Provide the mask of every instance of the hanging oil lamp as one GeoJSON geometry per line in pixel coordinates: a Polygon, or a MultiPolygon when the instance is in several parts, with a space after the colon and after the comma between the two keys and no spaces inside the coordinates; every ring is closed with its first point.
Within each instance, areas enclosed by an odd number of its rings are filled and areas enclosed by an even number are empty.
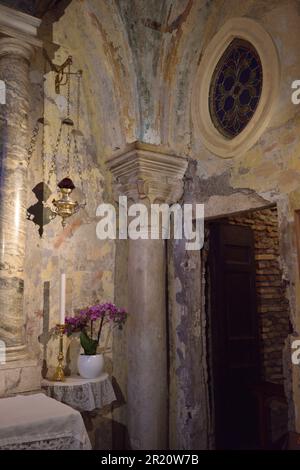
{"type": "Polygon", "coordinates": [[[64,128],[67,128],[67,154],[66,171],[67,175],[57,185],[60,191],[59,198],[52,201],[53,208],[52,212],[62,218],[62,226],[66,227],[66,220],[77,212],[86,205],[85,201],[81,204],[71,198],[71,194],[75,188],[75,185],[69,175],[70,171],[70,160],[71,146],[72,140],[74,145],[74,163],[77,163],[79,177],[81,182],[81,188],[83,192],[82,174],[76,136],[78,135],[82,135],[79,130],[80,100],[79,102],[80,84],[81,72],[77,73],[78,80],[77,99],[77,130],[74,129],[74,123],[70,116],[70,77],[71,73],[69,68],[69,72],[67,76],[67,117],[62,120],[55,147],[55,150],[52,159],[52,163],[50,173],[57,173],[56,158],[60,144],[63,131],[64,128]]]}
{"type": "Polygon", "coordinates": [[[76,138],[76,131],[74,130],[70,131],[70,128],[74,126],[73,121],[68,117],[63,119],[61,125],[53,156],[51,168],[49,175],[49,182],[50,180],[50,174],[57,174],[56,155],[59,148],[63,129],[66,125],[68,129],[67,136],[67,161],[66,176],[56,185],[59,189],[59,194],[58,199],[52,199],[52,213],[62,218],[62,226],[66,227],[66,220],[77,212],[86,205],[86,201],[80,204],[72,199],[71,194],[75,188],[75,186],[70,176],[70,164],[71,142],[74,141],[74,159],[77,164],[79,177],[81,182],[81,188],[83,192],[83,188],[82,173],[79,159],[78,148],[76,138]]]}
{"type": "MultiPolygon", "coordinates": [[[[57,199],[53,199],[51,204],[43,199],[44,195],[40,188],[39,191],[42,195],[38,197],[39,203],[38,207],[44,214],[47,209],[47,224],[57,216],[61,217],[62,221],[62,226],[65,227],[67,219],[86,206],[85,194],[84,193],[81,160],[78,149],[77,138],[84,136],[80,129],[80,93],[82,74],[81,70],[74,72],[71,71],[72,59],[71,55],[61,66],[54,65],[47,56],[46,57],[52,68],[56,72],[55,85],[55,89],[56,93],[60,93],[61,87],[66,85],[67,91],[67,116],[61,120],[59,130],[51,159],[48,177],[46,179],[46,158],[44,141],[45,139],[45,126],[50,124],[45,118],[39,118],[33,130],[28,150],[28,165],[35,149],[41,123],[43,127],[42,154],[43,172],[42,191],[46,188],[50,191],[52,176],[57,183],[58,175],[58,169],[57,164],[59,152],[62,141],[66,137],[66,162],[63,169],[64,173],[63,178],[57,185],[59,192],[57,199]],[[74,183],[70,177],[71,164],[70,160],[72,156],[73,161],[73,165],[76,165],[82,194],[85,199],[80,204],[72,199],[71,195],[75,187],[74,183]],[[76,130],[73,121],[70,116],[70,98],[71,78],[72,74],[77,80],[76,119],[76,130]],[[73,144],[73,151],[70,150],[73,144]]],[[[32,220],[36,213],[27,211],[27,216],[28,220],[32,220]]],[[[43,232],[41,226],[39,232],[41,237],[43,232]]],[[[34,210],[36,211],[35,205],[34,210]]]]}
{"type": "Polygon", "coordinates": [[[58,187],[60,190],[60,199],[56,200],[55,199],[51,202],[55,208],[53,211],[54,213],[62,218],[62,226],[65,227],[66,225],[66,219],[75,214],[81,207],[77,201],[73,201],[70,196],[72,192],[75,188],[75,186],[73,182],[70,178],[66,177],[58,183],[58,187]]]}

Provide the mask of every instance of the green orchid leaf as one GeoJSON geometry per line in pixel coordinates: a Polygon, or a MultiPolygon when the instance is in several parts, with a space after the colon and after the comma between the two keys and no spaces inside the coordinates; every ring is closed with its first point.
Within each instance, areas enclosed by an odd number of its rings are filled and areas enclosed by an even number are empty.
{"type": "Polygon", "coordinates": [[[87,334],[85,330],[82,330],[80,334],[80,343],[81,345],[84,350],[85,355],[95,355],[97,352],[98,341],[96,340],[91,339],[87,334]]]}

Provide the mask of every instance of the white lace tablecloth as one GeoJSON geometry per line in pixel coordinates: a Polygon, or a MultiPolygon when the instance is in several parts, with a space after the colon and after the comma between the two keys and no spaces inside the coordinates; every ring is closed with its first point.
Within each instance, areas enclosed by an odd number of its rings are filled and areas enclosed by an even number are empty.
{"type": "Polygon", "coordinates": [[[111,382],[107,373],[103,373],[101,376],[95,379],[85,379],[75,376],[67,377],[65,382],[55,382],[47,380],[42,380],[42,387],[48,396],[64,403],[80,411],[91,411],[97,408],[101,408],[112,403],[116,398],[111,382]]]}
{"type": "Polygon", "coordinates": [[[11,397],[0,399],[0,450],[21,450],[25,449],[32,450],[44,449],[59,450],[91,450],[91,445],[81,414],[77,411],[67,406],[40,393],[32,395],[11,397]]]}

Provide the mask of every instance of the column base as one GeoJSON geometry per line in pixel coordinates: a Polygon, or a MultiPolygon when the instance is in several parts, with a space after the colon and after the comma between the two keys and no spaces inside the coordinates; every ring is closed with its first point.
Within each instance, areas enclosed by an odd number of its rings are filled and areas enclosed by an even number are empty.
{"type": "Polygon", "coordinates": [[[25,392],[33,392],[41,388],[41,368],[37,360],[29,359],[25,360],[21,360],[8,362],[5,364],[0,364],[0,397],[4,397],[25,392]]]}
{"type": "Polygon", "coordinates": [[[29,359],[27,345],[20,345],[22,346],[9,347],[6,349],[5,354],[5,362],[8,363],[18,361],[22,361],[26,359],[29,359]]]}

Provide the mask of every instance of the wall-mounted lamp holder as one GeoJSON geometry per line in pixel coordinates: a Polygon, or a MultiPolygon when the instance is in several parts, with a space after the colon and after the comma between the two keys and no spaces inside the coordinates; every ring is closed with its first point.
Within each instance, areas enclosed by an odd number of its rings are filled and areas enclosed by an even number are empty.
{"type": "Polygon", "coordinates": [[[73,65],[73,60],[72,56],[68,56],[68,58],[60,65],[54,64],[49,57],[45,49],[44,50],[44,55],[51,68],[55,73],[55,92],[60,95],[60,87],[68,84],[68,80],[70,75],[77,75],[81,76],[82,74],[82,70],[79,70],[75,72],[71,72],[71,65],[73,65]]]}

